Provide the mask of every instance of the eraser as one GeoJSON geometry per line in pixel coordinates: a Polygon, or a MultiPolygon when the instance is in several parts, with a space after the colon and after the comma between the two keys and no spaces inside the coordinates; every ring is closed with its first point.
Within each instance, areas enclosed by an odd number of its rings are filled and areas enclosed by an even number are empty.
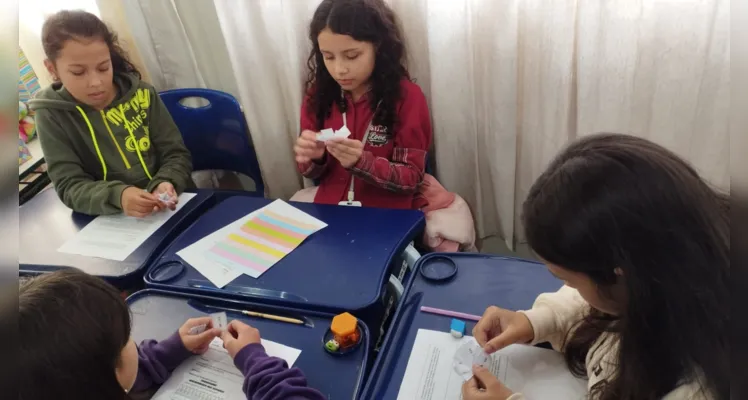
{"type": "Polygon", "coordinates": [[[450,327],[450,332],[455,338],[459,338],[463,337],[465,330],[466,325],[465,322],[457,319],[452,319],[450,327]]]}

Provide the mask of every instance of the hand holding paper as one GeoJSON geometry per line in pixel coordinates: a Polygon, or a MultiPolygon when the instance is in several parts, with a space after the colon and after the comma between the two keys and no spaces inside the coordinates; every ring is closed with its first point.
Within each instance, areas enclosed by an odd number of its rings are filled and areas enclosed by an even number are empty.
{"type": "Polygon", "coordinates": [[[232,320],[228,327],[221,335],[224,347],[233,359],[239,351],[246,346],[253,343],[261,343],[261,339],[259,330],[238,320],[232,320]]]}
{"type": "Polygon", "coordinates": [[[490,354],[507,346],[513,344],[523,344],[531,342],[534,337],[534,333],[533,328],[529,320],[524,314],[517,312],[504,309],[494,306],[490,306],[486,310],[480,320],[473,329],[473,334],[477,342],[486,352],[490,354]]]}
{"type": "Polygon", "coordinates": [[[361,141],[353,139],[337,138],[331,138],[326,144],[327,151],[340,162],[341,165],[345,168],[351,168],[356,164],[363,154],[364,145],[361,141]]]}
{"type": "Polygon", "coordinates": [[[189,319],[180,327],[179,332],[180,338],[186,349],[195,354],[203,354],[208,351],[211,341],[221,334],[221,330],[212,325],[211,317],[202,317],[189,319]]]}
{"type": "Polygon", "coordinates": [[[309,130],[304,130],[298,138],[294,147],[295,156],[296,162],[303,163],[321,159],[324,155],[325,150],[324,143],[317,141],[317,133],[309,130]]]}
{"type": "Polygon", "coordinates": [[[472,371],[473,377],[464,383],[462,387],[462,400],[505,400],[512,396],[513,392],[494,376],[488,369],[483,366],[473,366],[472,371]]]}

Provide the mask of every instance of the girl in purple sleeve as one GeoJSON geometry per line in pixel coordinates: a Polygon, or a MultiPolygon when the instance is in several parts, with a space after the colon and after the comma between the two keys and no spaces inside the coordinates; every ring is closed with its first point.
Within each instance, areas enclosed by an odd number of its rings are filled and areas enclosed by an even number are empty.
{"type": "Polygon", "coordinates": [[[129,309],[116,289],[104,281],[74,269],[68,269],[40,276],[25,283],[19,289],[19,327],[20,365],[19,400],[69,399],[86,400],[114,399],[131,400],[130,395],[147,390],[166,381],[174,369],[192,355],[205,353],[214,337],[221,336],[225,347],[245,377],[244,391],[248,399],[325,399],[318,391],[307,387],[305,378],[298,368],[289,369],[285,361],[267,355],[261,344],[258,330],[238,321],[233,321],[225,332],[211,327],[211,317],[194,318],[187,321],[170,337],[160,342],[145,340],[138,347],[130,337],[131,327],[129,309]],[[191,328],[203,324],[209,326],[203,333],[195,335],[188,334],[191,328]]]}

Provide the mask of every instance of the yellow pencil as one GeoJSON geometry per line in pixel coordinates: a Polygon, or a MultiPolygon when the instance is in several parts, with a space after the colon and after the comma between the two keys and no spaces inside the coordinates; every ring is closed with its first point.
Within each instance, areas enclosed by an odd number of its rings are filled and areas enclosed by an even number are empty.
{"type": "Polygon", "coordinates": [[[275,315],[243,310],[240,311],[244,314],[250,316],[262,318],[284,322],[296,324],[304,324],[304,321],[298,319],[286,317],[278,316],[275,315]]]}
{"type": "Polygon", "coordinates": [[[206,307],[218,310],[227,311],[231,311],[254,317],[263,318],[283,322],[303,325],[306,323],[302,320],[294,318],[278,316],[276,315],[257,312],[239,309],[229,308],[220,307],[211,305],[204,305],[206,307]]]}

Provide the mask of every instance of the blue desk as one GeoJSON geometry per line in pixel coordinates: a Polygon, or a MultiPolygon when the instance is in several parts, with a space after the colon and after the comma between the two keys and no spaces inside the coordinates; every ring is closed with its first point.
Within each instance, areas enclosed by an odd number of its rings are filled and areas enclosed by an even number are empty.
{"type": "Polygon", "coordinates": [[[301,353],[294,366],[300,368],[306,377],[308,385],[317,389],[332,399],[355,399],[364,383],[364,373],[369,345],[369,332],[365,324],[359,321],[359,326],[362,333],[362,343],[350,353],[338,356],[327,353],[323,347],[323,338],[330,325],[334,315],[288,308],[276,307],[247,302],[213,298],[198,295],[182,294],[151,289],[147,289],[135,293],[127,299],[133,318],[132,336],[137,343],[145,339],[163,340],[174,333],[187,319],[202,316],[217,311],[203,306],[207,304],[222,307],[260,311],[303,319],[312,323],[313,327],[292,324],[257,318],[251,318],[228,311],[229,320],[238,319],[259,329],[263,338],[299,349],[301,353]]]}
{"type": "Polygon", "coordinates": [[[167,290],[263,301],[274,304],[308,308],[332,312],[360,310],[374,304],[379,299],[389,275],[388,268],[395,257],[399,256],[424,226],[423,212],[418,211],[334,206],[304,203],[292,203],[295,207],[327,223],[327,227],[311,235],[298,247],[257,279],[243,274],[221,290],[217,289],[196,270],[176,255],[178,251],[219,229],[268,204],[273,200],[254,197],[230,197],[212,208],[180,235],[153,263],[145,277],[147,286],[167,290]],[[176,263],[186,265],[185,272],[170,279],[163,280],[158,277],[160,268],[176,263]],[[207,285],[211,288],[196,288],[195,284],[207,285]]]}
{"type": "Polygon", "coordinates": [[[19,209],[19,275],[35,275],[69,267],[77,268],[90,274],[102,277],[120,288],[131,283],[136,283],[151,259],[168,244],[172,238],[199,215],[212,205],[212,192],[202,190],[165,224],[161,227],[124,261],[116,261],[57,252],[58,248],[96,217],[74,212],[60,201],[54,189],[50,188],[36,195],[19,209]]]}
{"type": "MultiPolygon", "coordinates": [[[[426,306],[479,315],[491,304],[512,310],[527,309],[531,307],[537,295],[558,290],[563,284],[550,274],[542,264],[525,260],[478,254],[442,254],[432,253],[419,259],[398,308],[361,397],[366,400],[396,399],[418,329],[428,329],[448,332],[452,318],[420,312],[420,306],[426,306]],[[457,274],[450,280],[442,283],[426,280],[418,271],[440,256],[446,256],[452,259],[457,267],[457,274]]],[[[473,322],[467,321],[466,331],[469,335],[474,326],[473,322]]]]}

